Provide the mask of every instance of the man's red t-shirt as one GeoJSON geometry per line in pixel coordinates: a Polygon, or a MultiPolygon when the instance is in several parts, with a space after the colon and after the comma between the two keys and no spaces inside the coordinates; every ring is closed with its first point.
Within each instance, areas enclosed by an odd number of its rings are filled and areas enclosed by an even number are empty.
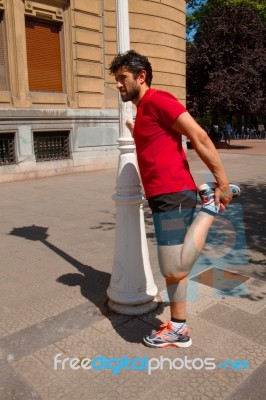
{"type": "Polygon", "coordinates": [[[186,156],[182,146],[182,136],[171,128],[174,122],[186,109],[174,96],[167,92],[161,90],[149,89],[148,90],[137,105],[137,112],[134,130],[134,136],[140,173],[146,196],[146,198],[160,194],[190,190],[195,190],[196,186],[190,172],[186,156]]]}

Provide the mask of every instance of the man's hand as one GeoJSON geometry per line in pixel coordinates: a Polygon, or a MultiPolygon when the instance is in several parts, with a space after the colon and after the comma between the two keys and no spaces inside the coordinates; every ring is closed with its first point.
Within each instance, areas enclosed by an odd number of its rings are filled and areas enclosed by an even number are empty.
{"type": "Polygon", "coordinates": [[[228,205],[231,201],[233,197],[232,191],[231,190],[229,184],[223,185],[218,185],[217,183],[217,186],[215,190],[215,205],[218,206],[221,202],[224,207],[227,207],[228,205]]]}
{"type": "Polygon", "coordinates": [[[131,121],[127,120],[126,123],[127,128],[128,128],[132,136],[133,136],[134,127],[134,123],[131,121]]]}

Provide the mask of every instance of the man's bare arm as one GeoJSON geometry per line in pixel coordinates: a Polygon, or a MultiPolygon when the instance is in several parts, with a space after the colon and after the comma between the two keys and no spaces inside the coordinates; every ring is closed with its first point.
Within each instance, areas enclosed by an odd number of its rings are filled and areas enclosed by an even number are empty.
{"type": "Polygon", "coordinates": [[[172,126],[172,128],[181,134],[186,136],[191,142],[195,150],[199,156],[213,174],[216,180],[218,186],[215,191],[215,201],[218,206],[220,198],[225,207],[229,204],[232,199],[232,195],[230,189],[228,179],[221,160],[219,155],[214,145],[210,139],[207,134],[197,123],[188,112],[183,112],[177,119],[172,126]]]}

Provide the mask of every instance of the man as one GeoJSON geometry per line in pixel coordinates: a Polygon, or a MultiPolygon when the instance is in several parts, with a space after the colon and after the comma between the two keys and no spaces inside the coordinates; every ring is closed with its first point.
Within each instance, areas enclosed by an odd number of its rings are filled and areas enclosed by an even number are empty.
{"type": "Polygon", "coordinates": [[[229,145],[230,147],[230,139],[232,131],[232,127],[230,123],[228,121],[225,127],[224,133],[224,137],[225,143],[229,145]]]}
{"type": "Polygon", "coordinates": [[[152,211],[158,250],[158,256],[160,269],[166,280],[168,294],[170,301],[171,321],[161,326],[158,332],[145,336],[143,340],[146,345],[152,347],[165,347],[169,345],[179,347],[189,347],[192,343],[186,323],[186,294],[188,274],[199,255],[204,245],[208,231],[214,220],[215,216],[229,204],[232,198],[232,192],[219,156],[212,142],[205,131],[193,119],[182,104],[173,96],[167,92],[150,88],[152,80],[152,68],[147,58],[131,50],[123,54],[118,54],[113,60],[109,67],[110,74],[114,76],[123,102],[131,101],[138,108],[135,123],[127,120],[127,126],[134,137],[140,173],[147,200],[152,211]],[[182,135],[186,136],[191,142],[195,150],[214,176],[216,183],[207,184],[199,189],[204,204],[192,223],[196,205],[197,189],[189,169],[185,153],[182,147],[182,135]]]}

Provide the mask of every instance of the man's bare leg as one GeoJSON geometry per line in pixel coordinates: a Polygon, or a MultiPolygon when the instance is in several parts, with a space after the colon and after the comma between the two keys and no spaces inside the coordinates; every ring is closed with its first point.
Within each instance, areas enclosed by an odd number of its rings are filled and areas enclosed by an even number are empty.
{"type": "Polygon", "coordinates": [[[209,229],[213,223],[215,217],[200,210],[190,227],[185,237],[184,243],[180,245],[164,246],[158,246],[158,258],[161,271],[166,280],[167,289],[170,302],[171,317],[180,320],[186,319],[186,305],[187,283],[188,276],[195,262],[199,256],[205,244],[209,229]]]}

